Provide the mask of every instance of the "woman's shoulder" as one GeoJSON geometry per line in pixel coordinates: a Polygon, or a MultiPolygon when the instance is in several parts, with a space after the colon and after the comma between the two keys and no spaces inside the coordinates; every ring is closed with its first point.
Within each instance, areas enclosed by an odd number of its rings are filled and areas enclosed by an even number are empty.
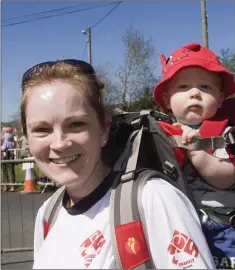
{"type": "Polygon", "coordinates": [[[42,218],[45,216],[45,212],[47,208],[47,207],[49,204],[53,196],[52,194],[48,199],[46,199],[40,207],[38,211],[38,215],[37,213],[38,218],[44,219],[42,218]]]}
{"type": "Polygon", "coordinates": [[[161,178],[153,178],[149,180],[148,181],[144,187],[145,192],[152,193],[156,194],[156,192],[159,193],[165,193],[169,194],[169,193],[173,194],[177,194],[182,192],[167,181],[161,178]]]}
{"type": "Polygon", "coordinates": [[[146,184],[143,189],[142,201],[145,205],[152,204],[164,205],[169,208],[180,208],[184,207],[191,210],[195,210],[192,204],[187,196],[181,191],[165,180],[163,179],[158,178],[154,178],[149,180],[146,184]]]}

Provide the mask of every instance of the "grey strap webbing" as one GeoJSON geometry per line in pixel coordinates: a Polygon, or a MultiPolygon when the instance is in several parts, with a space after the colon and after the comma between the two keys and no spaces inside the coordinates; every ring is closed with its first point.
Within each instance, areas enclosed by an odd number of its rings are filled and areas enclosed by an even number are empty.
{"type": "Polygon", "coordinates": [[[226,142],[224,137],[222,136],[213,137],[203,138],[198,138],[193,140],[193,142],[187,144],[183,144],[182,141],[182,136],[178,135],[174,135],[169,137],[172,147],[178,147],[183,148],[189,150],[206,150],[210,149],[215,150],[223,148],[227,147],[226,146],[226,142]]]}
{"type": "MultiPolygon", "coordinates": [[[[134,173],[136,170],[137,162],[139,154],[139,150],[142,137],[143,129],[143,125],[138,131],[134,131],[131,136],[131,140],[128,140],[127,145],[129,155],[121,158],[127,160],[127,163],[125,172],[120,178],[120,174],[115,182],[115,186],[111,189],[110,208],[110,223],[112,241],[113,247],[116,263],[118,269],[123,269],[123,267],[118,248],[116,236],[115,232],[115,228],[120,225],[130,223],[135,220],[133,214],[135,212],[133,209],[132,196],[134,180],[134,173]]],[[[152,269],[152,264],[150,259],[148,261],[137,266],[135,269],[152,269]]],[[[124,167],[120,168],[120,169],[124,170],[124,167]]],[[[126,163],[122,162],[123,166],[126,163]]],[[[128,154],[126,152],[124,155],[128,154]]]]}
{"type": "Polygon", "coordinates": [[[122,171],[123,172],[125,167],[128,160],[128,158],[130,154],[133,137],[134,139],[138,131],[137,129],[137,131],[133,131],[129,137],[128,141],[127,141],[125,149],[122,154],[119,158],[114,165],[114,169],[113,167],[114,172],[118,172],[122,171]]]}
{"type": "Polygon", "coordinates": [[[50,231],[54,224],[56,220],[60,209],[61,209],[62,205],[62,199],[64,195],[65,190],[64,186],[62,186],[53,194],[45,210],[44,219],[46,222],[50,224],[49,231],[50,231]]]}
{"type": "Polygon", "coordinates": [[[154,141],[154,145],[156,149],[159,154],[159,159],[161,160],[161,164],[166,164],[164,163],[168,162],[173,165],[176,170],[178,175],[176,180],[169,179],[169,183],[170,183],[177,188],[183,192],[190,200],[193,204],[195,206],[194,198],[193,197],[186,181],[184,177],[176,159],[174,151],[170,143],[169,138],[158,123],[157,123],[153,117],[149,116],[148,115],[150,131],[153,135],[152,136],[154,141]]]}
{"type": "MultiPolygon", "coordinates": [[[[134,216],[134,218],[138,219],[142,220],[141,221],[148,246],[149,254],[151,254],[150,249],[149,240],[149,236],[147,228],[146,219],[144,210],[142,202],[144,185],[145,186],[147,182],[148,181],[154,179],[163,179],[169,182],[169,181],[168,177],[164,174],[157,171],[151,170],[146,170],[148,169],[141,171],[134,183],[134,186],[132,200],[132,205],[134,216]]],[[[149,266],[151,266],[146,268],[148,269],[155,269],[153,260],[151,255],[150,265],[149,263],[149,266]]]]}

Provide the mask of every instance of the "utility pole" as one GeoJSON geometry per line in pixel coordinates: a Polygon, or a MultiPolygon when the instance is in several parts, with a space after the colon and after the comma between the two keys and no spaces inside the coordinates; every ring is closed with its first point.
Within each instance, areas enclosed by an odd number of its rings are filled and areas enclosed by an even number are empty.
{"type": "Polygon", "coordinates": [[[91,29],[92,28],[88,27],[87,32],[88,38],[87,43],[88,41],[88,63],[91,64],[92,64],[92,60],[91,47],[91,29]]]}
{"type": "Polygon", "coordinates": [[[91,27],[88,27],[86,30],[82,30],[82,33],[85,35],[87,35],[88,51],[88,63],[91,64],[92,64],[92,60],[91,45],[91,27]]]}
{"type": "Polygon", "coordinates": [[[207,48],[209,48],[208,39],[208,28],[207,17],[206,0],[201,0],[201,9],[202,25],[203,36],[204,46],[207,48]]]}

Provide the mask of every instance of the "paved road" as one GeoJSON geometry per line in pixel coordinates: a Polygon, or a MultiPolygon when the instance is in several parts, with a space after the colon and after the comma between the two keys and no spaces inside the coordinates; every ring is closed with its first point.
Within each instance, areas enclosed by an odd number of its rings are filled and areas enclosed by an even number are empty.
{"type": "Polygon", "coordinates": [[[34,224],[36,215],[39,208],[46,199],[53,194],[47,192],[43,194],[31,194],[9,193],[1,193],[1,198],[1,247],[5,252],[1,254],[2,261],[1,262],[1,269],[15,269],[19,268],[24,269],[32,269],[33,252],[21,252],[12,252],[7,249],[27,247],[33,248],[33,238],[34,224]]]}

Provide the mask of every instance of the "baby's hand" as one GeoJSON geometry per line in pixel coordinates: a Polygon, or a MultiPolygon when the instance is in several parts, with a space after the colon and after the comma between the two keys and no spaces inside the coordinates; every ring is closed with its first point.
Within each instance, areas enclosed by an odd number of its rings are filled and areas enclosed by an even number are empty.
{"type": "Polygon", "coordinates": [[[177,127],[179,127],[183,130],[182,137],[182,143],[184,144],[192,142],[193,139],[196,138],[201,138],[201,137],[197,131],[197,130],[194,129],[186,125],[184,125],[180,123],[174,123],[173,125],[177,127]]]}

